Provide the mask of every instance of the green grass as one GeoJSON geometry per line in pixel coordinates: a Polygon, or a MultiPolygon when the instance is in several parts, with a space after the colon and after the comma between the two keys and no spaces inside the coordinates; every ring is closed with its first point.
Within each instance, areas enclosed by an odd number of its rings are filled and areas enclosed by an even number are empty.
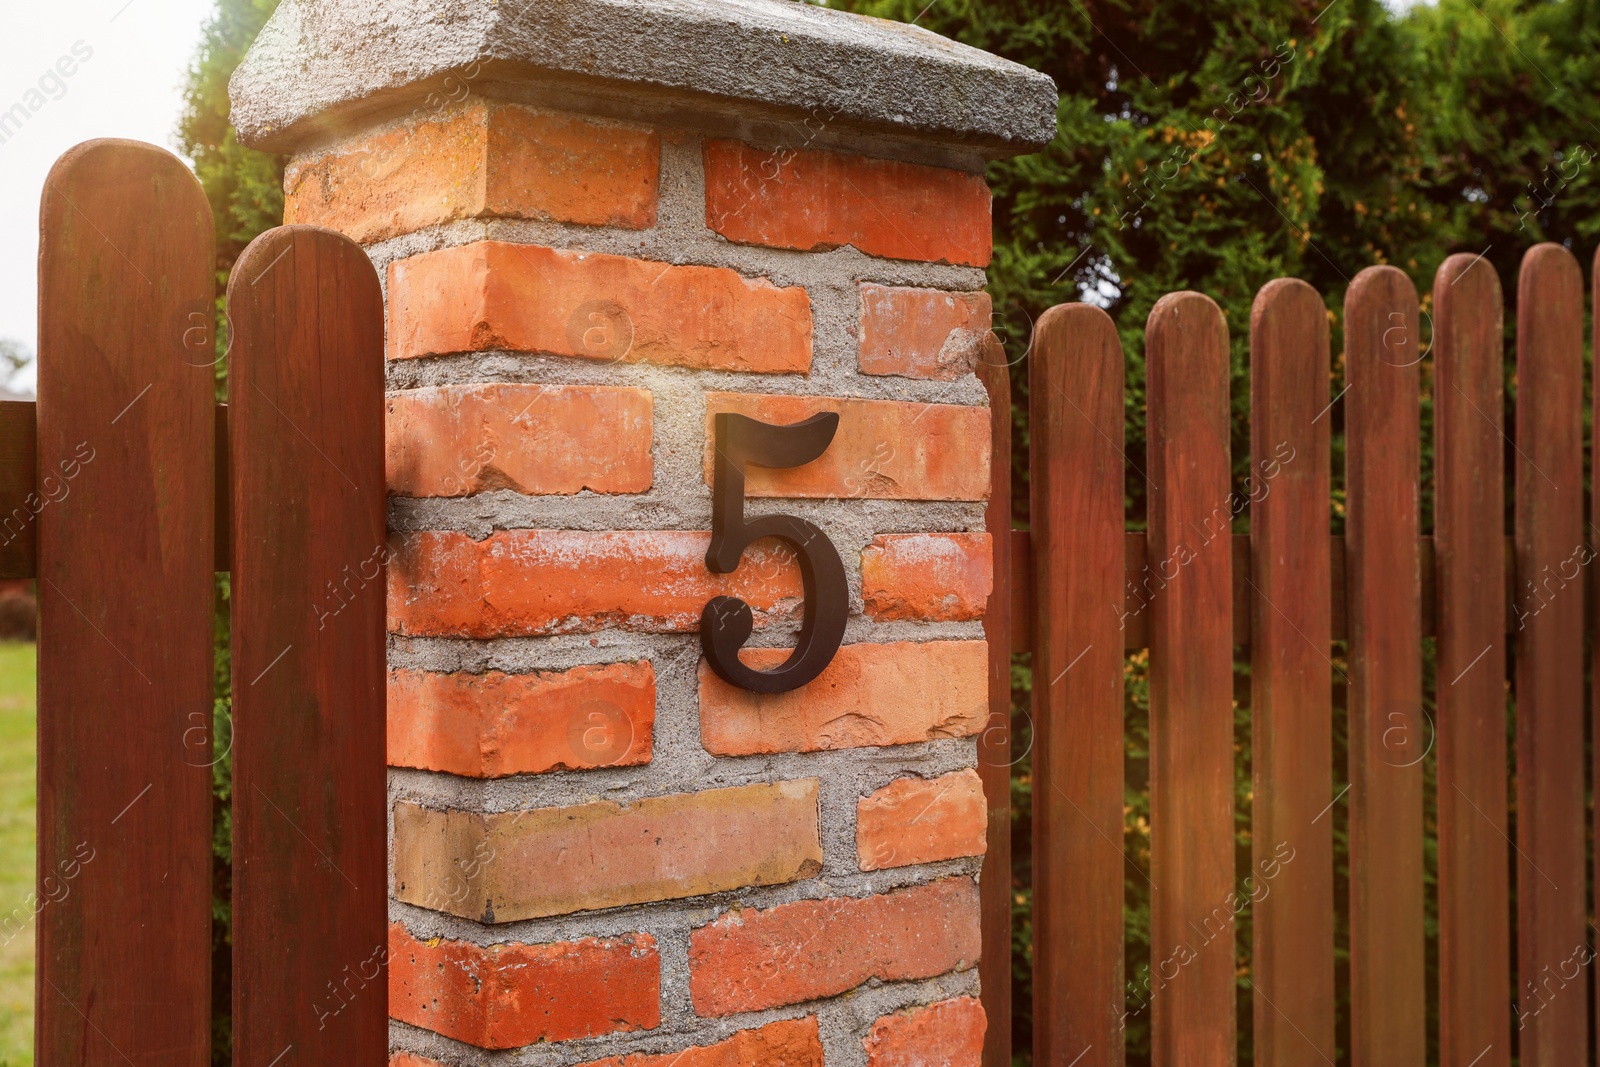
{"type": "MultiPolygon", "coordinates": [[[[0,915],[25,908],[35,877],[36,728],[35,645],[6,642],[0,644],[0,915]]],[[[0,1067],[30,1067],[33,1063],[32,1036],[33,1020],[34,930],[31,922],[11,939],[0,930],[0,1067]]]]}

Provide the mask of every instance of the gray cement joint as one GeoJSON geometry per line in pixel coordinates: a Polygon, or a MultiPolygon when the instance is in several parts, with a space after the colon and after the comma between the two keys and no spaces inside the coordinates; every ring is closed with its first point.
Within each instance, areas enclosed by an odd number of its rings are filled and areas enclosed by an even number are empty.
{"type": "Polygon", "coordinates": [[[621,907],[492,925],[391,899],[388,910],[389,922],[399,922],[417,939],[441,938],[487,947],[499,944],[545,945],[567,943],[587,937],[612,939],[646,932],[659,942],[681,936],[686,941],[691,931],[708,925],[732,911],[761,911],[798,902],[868,898],[926,885],[949,878],[977,879],[982,859],[976,857],[866,873],[844,871],[774,886],[745,887],[676,900],[655,901],[621,907]]]}
{"type": "Polygon", "coordinates": [[[658,716],[657,751],[653,763],[638,767],[559,772],[497,779],[474,779],[404,768],[389,769],[389,804],[404,800],[438,810],[450,809],[495,813],[577,806],[602,801],[626,804],[645,799],[770,782],[818,778],[823,784],[820,802],[825,834],[838,833],[839,856],[848,853],[850,867],[855,867],[855,802],[904,776],[931,779],[977,766],[976,742],[969,738],[944,739],[905,745],[737,757],[715,757],[698,748],[698,718],[674,717],[658,716]]]}
{"type": "MultiPolygon", "coordinates": [[[[520,529],[621,530],[710,530],[711,507],[708,495],[686,488],[653,490],[647,494],[612,497],[583,492],[569,496],[527,496],[503,490],[460,498],[390,498],[389,519],[391,530],[406,532],[459,530],[480,539],[495,531],[520,529]]],[[[747,515],[781,512],[814,521],[833,537],[847,537],[864,547],[877,535],[929,532],[983,532],[983,502],[794,499],[760,497],[747,502],[747,515]]]]}
{"type": "MultiPolygon", "coordinates": [[[[566,670],[573,667],[649,660],[659,665],[680,660],[697,663],[702,649],[697,633],[649,633],[614,630],[532,637],[469,638],[388,636],[390,666],[441,672],[484,673],[490,671],[517,673],[566,670]]],[[[951,622],[878,621],[857,616],[850,621],[845,644],[985,639],[981,621],[951,622]]],[[[752,647],[790,647],[798,625],[776,626],[756,631],[748,645],[752,647]]]]}
{"type": "Polygon", "coordinates": [[[814,358],[810,375],[711,370],[640,363],[611,363],[558,354],[527,353],[498,350],[390,360],[386,367],[390,396],[427,388],[492,384],[521,384],[535,386],[617,386],[657,391],[665,381],[687,382],[704,391],[832,397],[955,406],[987,406],[987,392],[973,374],[946,381],[856,373],[857,353],[853,343],[845,366],[836,357],[814,358]]]}

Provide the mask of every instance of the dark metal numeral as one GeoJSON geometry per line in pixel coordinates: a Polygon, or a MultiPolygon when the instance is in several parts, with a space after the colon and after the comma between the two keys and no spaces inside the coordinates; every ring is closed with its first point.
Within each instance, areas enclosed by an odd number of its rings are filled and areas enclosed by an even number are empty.
{"type": "Polygon", "coordinates": [[[828,412],[788,426],[771,425],[736,413],[718,413],[714,418],[715,459],[713,493],[713,531],[705,562],[714,574],[735,572],[746,548],[759,538],[776,537],[794,548],[798,556],[804,589],[804,614],[797,647],[787,661],[771,671],[756,671],[739,660],[738,653],[754,629],[750,605],[736,597],[718,596],[703,609],[701,627],[703,651],[713,671],[730,684],[753,692],[780,693],[798,689],[816,678],[830,664],[841,645],[848,617],[849,597],[844,567],[837,550],[816,525],[791,515],[768,515],[745,521],[745,465],[792,469],[823,456],[838,430],[839,414],[828,412]]]}

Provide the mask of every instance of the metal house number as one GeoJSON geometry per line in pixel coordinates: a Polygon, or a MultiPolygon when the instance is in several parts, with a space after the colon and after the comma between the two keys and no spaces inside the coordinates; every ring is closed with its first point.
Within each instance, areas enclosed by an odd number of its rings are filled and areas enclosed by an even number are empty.
{"type": "Polygon", "coordinates": [[[829,411],[792,425],[772,425],[735,413],[717,413],[714,418],[715,458],[713,492],[713,531],[705,563],[714,574],[734,573],[746,548],[760,538],[775,537],[792,546],[798,555],[804,591],[804,613],[798,644],[786,662],[771,671],[758,671],[741,662],[737,654],[753,631],[751,606],[736,597],[718,596],[703,608],[701,627],[703,651],[714,673],[736,687],[759,693],[793,692],[816,678],[831,663],[842,643],[848,615],[849,596],[844,568],[837,549],[814,523],[789,515],[766,515],[747,521],[744,514],[747,463],[770,468],[794,468],[823,456],[838,431],[839,415],[829,411]]]}

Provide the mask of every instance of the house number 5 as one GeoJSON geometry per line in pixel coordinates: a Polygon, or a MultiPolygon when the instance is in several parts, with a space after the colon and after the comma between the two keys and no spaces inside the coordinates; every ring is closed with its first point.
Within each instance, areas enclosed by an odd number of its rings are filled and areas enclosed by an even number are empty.
{"type": "Polygon", "coordinates": [[[823,456],[838,430],[839,415],[830,411],[792,425],[773,425],[734,413],[717,413],[714,418],[715,463],[714,467],[712,540],[705,561],[713,573],[726,574],[736,571],[746,548],[760,538],[775,537],[791,545],[798,555],[804,594],[804,614],[797,647],[784,663],[771,671],[758,671],[744,664],[737,655],[754,628],[751,606],[736,597],[718,596],[706,604],[701,617],[702,648],[712,670],[725,681],[744,690],[765,693],[791,692],[814,680],[831,662],[842,643],[848,615],[849,596],[844,568],[837,550],[818,526],[790,515],[767,515],[747,521],[744,516],[746,464],[775,468],[795,468],[823,456]]]}

